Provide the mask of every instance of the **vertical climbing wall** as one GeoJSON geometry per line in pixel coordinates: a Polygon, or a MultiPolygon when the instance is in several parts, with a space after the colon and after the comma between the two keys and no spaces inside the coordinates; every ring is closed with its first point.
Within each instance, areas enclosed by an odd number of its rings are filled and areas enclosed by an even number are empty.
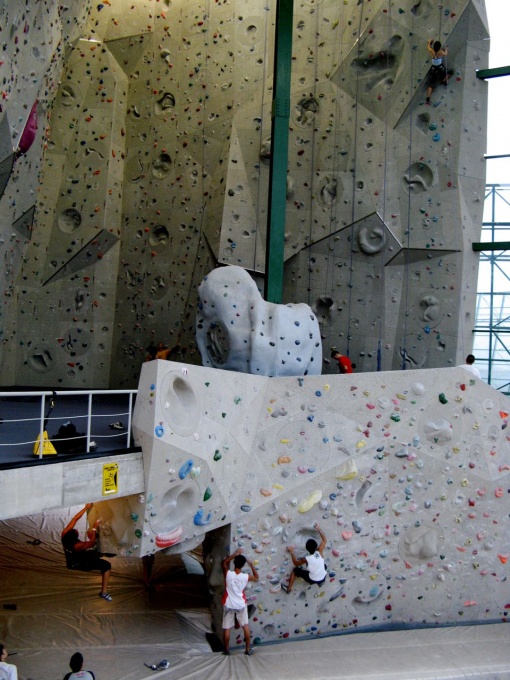
{"type": "Polygon", "coordinates": [[[205,557],[217,629],[221,630],[222,558],[239,547],[255,562],[261,578],[247,590],[253,636],[261,642],[338,633],[346,630],[507,620],[507,587],[510,532],[508,513],[510,454],[508,431],[509,399],[461,368],[351,375],[269,378],[161,361],[146,364],[142,370],[134,420],[135,438],[143,449],[146,486],[145,504],[112,510],[125,548],[139,555],[166,548],[178,552],[194,547],[208,534],[205,557]],[[290,595],[281,590],[293,566],[286,546],[294,545],[298,556],[304,556],[306,539],[319,536],[313,525],[317,522],[326,535],[327,582],[320,587],[297,580],[290,595]]]}
{"type": "MultiPolygon", "coordinates": [[[[0,129],[0,236],[5,247],[2,263],[2,382],[28,385],[82,387],[134,387],[149,344],[177,345],[188,364],[200,362],[193,335],[197,285],[216,263],[240,265],[254,274],[260,286],[265,257],[273,62],[274,6],[245,0],[191,3],[149,0],[129,4],[76,2],[70,6],[28,0],[1,5],[2,44],[0,129]]],[[[289,141],[284,301],[309,303],[319,319],[325,348],[323,371],[330,371],[328,346],[336,346],[366,371],[454,365],[470,348],[478,267],[469,244],[478,238],[483,206],[486,84],[476,79],[475,69],[487,66],[488,44],[483,0],[454,0],[442,6],[431,0],[309,1],[295,2],[289,141]],[[425,106],[425,80],[429,65],[426,43],[431,36],[449,44],[450,86],[433,91],[431,106],[425,106]]]]}

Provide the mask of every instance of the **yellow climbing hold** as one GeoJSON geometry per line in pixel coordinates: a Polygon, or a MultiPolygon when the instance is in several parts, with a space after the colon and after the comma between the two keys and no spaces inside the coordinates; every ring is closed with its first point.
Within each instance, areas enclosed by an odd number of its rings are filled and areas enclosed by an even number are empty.
{"type": "Polygon", "coordinates": [[[285,488],[282,485],[278,484],[273,484],[273,488],[278,490],[282,490],[285,488]]]}
{"type": "Polygon", "coordinates": [[[360,440],[360,441],[356,443],[356,449],[360,449],[366,446],[366,442],[364,440],[360,440]]]}
{"type": "Polygon", "coordinates": [[[280,443],[285,444],[291,443],[289,442],[292,440],[286,439],[282,439],[281,438],[280,443]]]}
{"type": "Polygon", "coordinates": [[[317,489],[300,504],[298,508],[298,512],[303,513],[307,512],[312,509],[314,505],[318,503],[322,497],[322,491],[319,489],[317,489]]]}
{"type": "Polygon", "coordinates": [[[356,464],[354,460],[350,459],[339,469],[336,475],[336,479],[343,480],[349,480],[353,479],[357,476],[358,472],[356,464]]]}

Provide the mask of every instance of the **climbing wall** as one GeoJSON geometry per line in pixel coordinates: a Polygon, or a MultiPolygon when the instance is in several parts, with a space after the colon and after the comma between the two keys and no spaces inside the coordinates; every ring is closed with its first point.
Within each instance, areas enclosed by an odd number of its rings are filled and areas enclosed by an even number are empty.
{"type": "MultiPolygon", "coordinates": [[[[148,345],[160,343],[177,348],[186,363],[201,363],[194,337],[197,285],[217,263],[238,265],[250,271],[260,283],[264,275],[274,46],[274,3],[144,0],[129,4],[116,0],[104,3],[22,0],[0,6],[3,45],[0,115],[0,238],[5,247],[2,263],[2,382],[13,384],[78,387],[135,387],[148,345]]],[[[488,37],[483,0],[455,0],[440,6],[433,0],[301,0],[294,5],[285,250],[284,303],[307,303],[317,315],[326,351],[334,345],[366,371],[456,365],[470,349],[478,262],[470,244],[478,238],[483,208],[486,84],[475,77],[475,69],[487,67],[488,37]],[[426,76],[430,63],[425,43],[432,37],[448,43],[449,87],[434,90],[429,107],[425,105],[426,76]]],[[[334,371],[325,350],[322,372],[334,371]]]]}
{"type": "Polygon", "coordinates": [[[222,558],[239,547],[255,562],[261,578],[247,589],[251,629],[257,642],[332,634],[350,630],[506,620],[508,605],[507,581],[510,538],[508,511],[510,448],[507,432],[510,400],[461,368],[286,378],[269,378],[161,361],[143,366],[133,425],[136,441],[143,449],[147,493],[135,511],[124,508],[124,545],[135,554],[148,554],[162,548],[178,552],[197,546],[208,533],[204,548],[217,630],[221,630],[222,558]],[[293,567],[287,548],[292,545],[302,557],[307,538],[319,538],[314,523],[318,523],[328,539],[324,554],[329,575],[322,587],[297,580],[290,595],[281,590],[293,567]]]}

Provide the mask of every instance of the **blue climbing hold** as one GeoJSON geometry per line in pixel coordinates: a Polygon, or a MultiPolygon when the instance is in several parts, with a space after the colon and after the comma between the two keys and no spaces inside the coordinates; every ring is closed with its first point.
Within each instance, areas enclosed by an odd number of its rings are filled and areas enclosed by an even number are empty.
{"type": "Polygon", "coordinates": [[[186,461],[181,467],[178,474],[180,479],[182,480],[188,475],[191,470],[193,466],[193,462],[190,458],[190,460],[186,461]]]}
{"type": "Polygon", "coordinates": [[[195,525],[198,526],[204,526],[210,523],[211,517],[211,512],[208,513],[207,518],[204,518],[204,512],[203,508],[200,508],[196,513],[193,520],[195,525]]]}

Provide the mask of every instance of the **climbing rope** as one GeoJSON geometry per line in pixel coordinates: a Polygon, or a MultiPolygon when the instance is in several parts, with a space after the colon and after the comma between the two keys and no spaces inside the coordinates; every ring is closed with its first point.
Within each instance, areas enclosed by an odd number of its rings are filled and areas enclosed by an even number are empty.
{"type": "MultiPolygon", "coordinates": [[[[407,205],[405,240],[404,254],[404,284],[403,288],[404,296],[404,318],[402,344],[400,349],[402,361],[401,364],[401,370],[406,370],[407,364],[407,335],[408,329],[407,324],[410,287],[410,247],[411,241],[410,237],[411,231],[411,202],[412,196],[411,189],[412,187],[411,178],[409,175],[407,205]]],[[[412,165],[413,141],[413,120],[414,110],[411,105],[409,120],[408,168],[410,174],[412,165]]],[[[410,72],[410,92],[412,92],[414,83],[415,50],[413,46],[411,49],[410,72]]],[[[414,28],[414,13],[413,15],[410,34],[414,40],[415,35],[414,28]]]]}
{"type": "MultiPolygon", "coordinates": [[[[383,246],[380,251],[379,256],[379,273],[380,277],[379,296],[379,313],[377,357],[377,371],[382,371],[382,344],[384,329],[383,325],[384,295],[385,289],[384,285],[385,257],[385,239],[386,219],[387,179],[388,155],[388,120],[389,106],[388,108],[389,97],[385,97],[384,138],[384,163],[383,180],[382,203],[383,203],[381,216],[383,232],[382,241],[383,246]]],[[[390,1],[388,4],[388,16],[389,20],[388,24],[387,41],[388,46],[390,45],[392,30],[392,5],[390,1]]],[[[390,56],[389,49],[386,52],[386,65],[388,71],[390,56]]]]}

